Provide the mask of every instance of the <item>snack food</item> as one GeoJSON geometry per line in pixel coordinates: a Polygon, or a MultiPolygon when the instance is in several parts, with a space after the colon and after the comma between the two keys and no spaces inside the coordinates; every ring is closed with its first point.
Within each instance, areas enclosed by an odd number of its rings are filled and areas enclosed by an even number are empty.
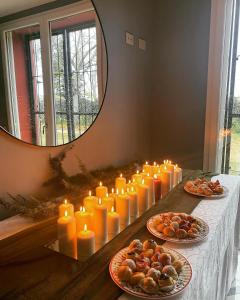
{"type": "Polygon", "coordinates": [[[184,188],[187,192],[202,196],[222,195],[224,193],[224,189],[222,185],[220,184],[219,180],[214,181],[216,182],[210,181],[209,181],[205,178],[196,178],[196,179],[191,181],[187,181],[184,187],[184,188]]]}

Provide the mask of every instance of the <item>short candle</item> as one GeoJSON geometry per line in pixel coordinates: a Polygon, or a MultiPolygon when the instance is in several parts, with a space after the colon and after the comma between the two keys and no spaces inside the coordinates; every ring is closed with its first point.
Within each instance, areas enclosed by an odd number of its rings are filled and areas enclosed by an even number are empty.
{"type": "Polygon", "coordinates": [[[63,203],[60,205],[59,206],[59,217],[63,217],[65,215],[65,211],[67,211],[67,215],[70,216],[74,216],[74,207],[71,203],[70,204],[66,198],[63,203]]]}
{"type": "Polygon", "coordinates": [[[77,256],[79,261],[84,261],[90,257],[95,251],[95,235],[93,231],[88,230],[87,225],[88,224],[84,224],[84,227],[82,231],[78,232],[77,233],[77,256]]]}

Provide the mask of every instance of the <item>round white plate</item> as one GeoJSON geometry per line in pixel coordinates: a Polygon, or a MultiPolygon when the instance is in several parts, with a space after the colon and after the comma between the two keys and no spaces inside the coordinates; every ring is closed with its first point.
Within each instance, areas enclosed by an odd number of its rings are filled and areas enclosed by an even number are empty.
{"type": "Polygon", "coordinates": [[[187,259],[178,252],[169,248],[162,247],[166,249],[166,253],[172,253],[176,258],[184,263],[183,269],[179,275],[178,280],[173,290],[169,292],[160,292],[160,291],[156,294],[148,294],[142,290],[139,286],[132,286],[125,282],[120,281],[117,274],[118,273],[118,269],[125,258],[126,253],[129,251],[128,247],[119,251],[112,259],[110,263],[109,268],[110,275],[112,279],[121,289],[130,294],[139,297],[146,299],[156,300],[168,298],[172,297],[182,292],[188,285],[191,279],[192,275],[192,269],[190,264],[187,259]]]}
{"type": "Polygon", "coordinates": [[[179,239],[175,237],[168,237],[164,235],[164,234],[157,231],[154,225],[154,223],[155,219],[162,215],[161,214],[157,214],[149,219],[147,223],[147,227],[148,231],[156,237],[161,239],[167,241],[175,243],[180,243],[185,244],[194,243],[202,241],[207,238],[207,236],[209,232],[209,227],[206,222],[199,218],[193,216],[194,218],[200,222],[201,222],[202,226],[202,230],[199,235],[195,238],[190,238],[190,237],[183,239],[179,239]]]}
{"type": "Polygon", "coordinates": [[[188,193],[196,196],[208,198],[215,199],[217,199],[225,197],[228,193],[228,188],[224,186],[223,185],[224,192],[221,194],[214,194],[209,196],[202,194],[192,192],[185,186],[184,185],[184,190],[188,193]]]}

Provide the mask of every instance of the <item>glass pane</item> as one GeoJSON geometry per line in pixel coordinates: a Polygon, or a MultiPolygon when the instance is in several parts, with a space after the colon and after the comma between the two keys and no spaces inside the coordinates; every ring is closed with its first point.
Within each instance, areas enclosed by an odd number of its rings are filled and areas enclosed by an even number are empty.
{"type": "Polygon", "coordinates": [[[27,142],[42,145],[46,145],[45,130],[44,90],[43,85],[42,62],[41,52],[40,29],[39,25],[32,26],[11,31],[6,33],[6,40],[9,62],[9,71],[10,75],[9,81],[11,85],[12,96],[12,118],[15,119],[15,130],[18,130],[20,138],[27,142]],[[15,78],[15,85],[13,81],[14,77],[10,74],[14,71],[15,78]]]}
{"type": "MultiPolygon", "coordinates": [[[[96,15],[94,11],[79,14],[51,22],[52,42],[52,57],[53,79],[55,106],[56,115],[59,112],[65,113],[65,121],[67,125],[64,127],[66,131],[65,135],[69,142],[78,137],[86,131],[92,123],[99,111],[98,86],[97,46],[96,15]]],[[[62,127],[62,122],[57,122],[56,127],[58,139],[58,145],[60,137],[59,132],[62,127]]]]}

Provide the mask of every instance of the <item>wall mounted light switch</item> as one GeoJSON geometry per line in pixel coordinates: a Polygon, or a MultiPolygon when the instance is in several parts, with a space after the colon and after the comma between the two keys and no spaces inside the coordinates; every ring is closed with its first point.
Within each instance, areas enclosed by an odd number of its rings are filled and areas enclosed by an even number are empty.
{"type": "Polygon", "coordinates": [[[126,44],[133,46],[134,46],[134,35],[130,33],[126,32],[126,44]]]}
{"type": "Polygon", "coordinates": [[[146,49],[146,41],[143,39],[139,38],[138,40],[139,48],[140,49],[145,51],[146,49]]]}

